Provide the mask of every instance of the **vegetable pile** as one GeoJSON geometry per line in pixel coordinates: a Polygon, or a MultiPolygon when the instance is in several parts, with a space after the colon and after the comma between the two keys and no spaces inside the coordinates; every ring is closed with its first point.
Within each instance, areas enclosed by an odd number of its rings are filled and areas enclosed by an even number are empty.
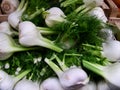
{"type": "Polygon", "coordinates": [[[100,7],[104,0],[42,0],[2,0],[5,1],[1,3],[1,7],[4,13],[8,14],[8,20],[0,23],[0,90],[27,90],[25,89],[34,90],[113,90],[120,89],[120,65],[119,61],[120,57],[120,41],[116,40],[115,34],[118,29],[116,26],[112,25],[107,22],[108,20],[102,8],[100,7]],[[10,11],[4,11],[5,7],[3,5],[5,2],[12,7],[10,11]]]}

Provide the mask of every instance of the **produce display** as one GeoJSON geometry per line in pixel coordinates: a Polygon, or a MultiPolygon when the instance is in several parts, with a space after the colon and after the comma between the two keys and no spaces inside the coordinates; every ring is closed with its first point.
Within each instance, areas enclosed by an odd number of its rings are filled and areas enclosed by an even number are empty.
{"type": "Polygon", "coordinates": [[[120,88],[120,41],[116,39],[115,34],[120,30],[114,25],[109,23],[104,11],[101,6],[105,0],[2,0],[0,4],[1,13],[8,16],[6,21],[2,21],[0,24],[0,90],[28,90],[26,89],[33,90],[119,90],[120,88]]]}

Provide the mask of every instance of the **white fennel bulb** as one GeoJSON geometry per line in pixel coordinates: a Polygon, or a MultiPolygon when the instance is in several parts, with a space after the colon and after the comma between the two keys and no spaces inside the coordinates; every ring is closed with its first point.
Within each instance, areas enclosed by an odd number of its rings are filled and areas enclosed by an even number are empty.
{"type": "Polygon", "coordinates": [[[13,12],[18,8],[19,4],[19,0],[2,0],[1,7],[2,12],[6,14],[9,14],[13,12]]]}
{"type": "Polygon", "coordinates": [[[84,60],[83,63],[84,67],[85,67],[90,70],[99,75],[105,79],[107,83],[111,83],[110,84],[119,88],[120,88],[120,63],[118,62],[109,64],[105,66],[99,65],[101,64],[93,63],[89,62],[84,60]]]}
{"type": "Polygon", "coordinates": [[[0,23],[0,32],[6,33],[10,35],[13,33],[10,31],[10,26],[8,22],[7,21],[3,21],[5,22],[0,23]]]}
{"type": "Polygon", "coordinates": [[[22,21],[21,17],[25,10],[26,10],[28,2],[25,2],[25,0],[21,0],[21,1],[17,9],[13,12],[8,15],[8,21],[11,26],[16,29],[18,28],[18,24],[22,21]]]}
{"type": "Polygon", "coordinates": [[[0,71],[0,90],[13,90],[13,88],[15,84],[15,79],[13,77],[9,75],[5,72],[1,70],[0,71]]]}
{"type": "Polygon", "coordinates": [[[65,71],[64,72],[60,77],[59,79],[62,86],[66,89],[70,89],[70,90],[74,87],[79,88],[83,86],[87,83],[88,83],[89,80],[87,75],[85,71],[82,69],[75,67],[73,67],[65,71]]]}
{"type": "Polygon", "coordinates": [[[113,90],[111,89],[110,88],[106,82],[104,81],[99,81],[97,84],[97,90],[113,90]]]}
{"type": "Polygon", "coordinates": [[[9,58],[11,55],[12,57],[12,54],[16,52],[29,50],[33,50],[33,48],[26,48],[17,44],[11,36],[5,33],[0,33],[0,60],[5,60],[9,58]]]}
{"type": "Polygon", "coordinates": [[[64,12],[59,8],[57,7],[53,7],[51,8],[46,11],[48,14],[45,16],[50,15],[56,15],[61,16],[65,16],[64,12]]]}
{"type": "Polygon", "coordinates": [[[13,35],[13,32],[8,22],[6,21],[2,22],[0,24],[0,32],[5,33],[9,35],[13,35]]]}
{"type": "Polygon", "coordinates": [[[48,78],[42,82],[40,86],[40,90],[64,90],[61,85],[58,79],[53,77],[49,78],[48,78]]]}
{"type": "Polygon", "coordinates": [[[89,13],[89,14],[94,16],[103,22],[105,22],[105,24],[108,20],[107,17],[106,17],[104,12],[102,8],[100,7],[96,7],[92,9],[89,13]]]}
{"type": "Polygon", "coordinates": [[[62,49],[55,45],[54,42],[48,39],[43,37],[40,32],[37,28],[35,24],[29,21],[23,21],[25,22],[21,22],[19,25],[19,33],[20,31],[19,36],[19,40],[20,44],[27,47],[32,46],[39,46],[47,48],[53,50],[57,52],[61,52],[62,50],[62,49]]]}
{"type": "Polygon", "coordinates": [[[65,90],[76,90],[85,85],[89,82],[89,78],[87,74],[82,68],[74,66],[72,67],[67,67],[64,62],[59,59],[59,57],[58,57],[54,54],[52,57],[52,59],[56,59],[59,64],[59,66],[56,65],[53,61],[53,60],[46,58],[45,57],[45,61],[52,69],[57,75],[62,86],[65,90]]]}
{"type": "Polygon", "coordinates": [[[45,21],[47,25],[47,26],[51,27],[58,23],[65,21],[66,20],[62,17],[58,15],[50,15],[46,17],[45,21]]]}
{"type": "Polygon", "coordinates": [[[23,79],[21,80],[15,85],[14,90],[39,90],[39,83],[38,82],[34,82],[31,80],[23,79]]]}
{"type": "Polygon", "coordinates": [[[48,27],[51,27],[60,22],[61,22],[65,21],[65,17],[66,17],[64,13],[60,8],[56,7],[53,7],[49,9],[44,12],[43,15],[45,19],[45,22],[48,27]]]}
{"type": "Polygon", "coordinates": [[[116,40],[111,40],[106,42],[105,41],[102,45],[103,49],[103,54],[107,59],[108,57],[108,60],[113,62],[116,61],[120,60],[120,41],[116,40]]]}
{"type": "Polygon", "coordinates": [[[14,87],[17,82],[30,72],[30,70],[27,70],[23,72],[17,76],[15,77],[6,73],[5,71],[1,70],[0,71],[0,90],[13,90],[14,87]]]}
{"type": "MultiPolygon", "coordinates": [[[[92,81],[88,81],[90,82],[79,89],[77,90],[97,90],[96,83],[92,81]]],[[[104,90],[104,89],[103,88],[103,90],[104,90]]]]}
{"type": "Polygon", "coordinates": [[[104,41],[102,44],[103,51],[102,49],[103,55],[104,57],[108,58],[108,60],[113,62],[116,61],[120,60],[120,41],[116,40],[116,39],[111,29],[105,29],[107,28],[101,30],[101,32],[102,36],[104,40],[104,41]]]}

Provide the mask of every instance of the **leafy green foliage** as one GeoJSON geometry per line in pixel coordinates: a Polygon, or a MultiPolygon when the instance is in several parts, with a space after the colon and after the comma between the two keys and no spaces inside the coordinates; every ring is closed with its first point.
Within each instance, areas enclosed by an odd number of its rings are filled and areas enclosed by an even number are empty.
{"type": "Polygon", "coordinates": [[[80,43],[78,44],[86,43],[95,44],[93,45],[97,44],[95,45],[101,45],[101,40],[99,36],[98,37],[98,33],[101,29],[102,27],[101,20],[100,22],[97,18],[86,14],[87,15],[78,16],[80,15],[75,15],[74,18],[69,17],[68,19],[67,17],[68,21],[60,23],[56,25],[51,29],[56,30],[60,33],[60,34],[57,40],[57,42],[65,42],[67,40],[74,40],[74,42],[72,43],[79,42],[76,44],[80,43]]]}
{"type": "Polygon", "coordinates": [[[61,2],[61,7],[67,7],[71,5],[80,4],[84,3],[81,1],[83,0],[64,0],[66,1],[61,2]]]}
{"type": "MultiPolygon", "coordinates": [[[[27,76],[27,78],[29,78],[33,80],[43,80],[51,76],[56,76],[56,75],[44,61],[44,58],[50,58],[54,52],[55,53],[61,60],[65,59],[65,64],[69,67],[74,65],[79,66],[81,65],[83,59],[91,62],[96,62],[103,65],[106,61],[106,59],[100,56],[100,50],[99,50],[95,47],[94,49],[89,47],[86,47],[82,44],[87,44],[85,43],[95,46],[101,46],[101,40],[99,36],[98,37],[98,33],[101,29],[103,27],[100,21],[95,17],[89,15],[85,13],[85,14],[78,13],[74,13],[74,10],[80,6],[81,4],[82,6],[82,0],[62,0],[60,3],[59,0],[28,0],[28,7],[24,15],[30,15],[36,11],[38,9],[45,8],[45,10],[46,10],[51,7],[55,6],[62,7],[62,10],[63,8],[65,14],[67,14],[66,21],[55,25],[56,26],[49,28],[52,30],[58,31],[57,32],[57,34],[53,35],[45,36],[48,37],[52,40],[55,40],[56,44],[63,48],[65,45],[65,48],[68,46],[70,47],[66,49],[64,49],[64,51],[60,53],[57,53],[51,50],[50,50],[43,48],[38,49],[40,50],[26,52],[22,52],[16,53],[11,57],[5,61],[0,61],[1,69],[3,69],[10,74],[14,75],[16,71],[17,68],[20,67],[23,69],[19,72],[21,72],[27,69],[31,69],[31,71],[27,76]],[[6,63],[10,63],[10,67],[7,69],[4,68],[4,67],[6,63]],[[42,58],[41,61],[35,63],[35,59],[39,59],[40,57],[42,58]]],[[[33,20],[30,20],[37,25],[44,26],[45,26],[45,23],[41,13],[40,15],[36,16],[33,20]]],[[[89,72],[88,73],[92,76],[93,73],[89,72]]]]}
{"type": "Polygon", "coordinates": [[[60,7],[62,7],[65,13],[68,14],[72,12],[77,8],[83,4],[83,0],[61,0],[60,3],[60,7]]]}

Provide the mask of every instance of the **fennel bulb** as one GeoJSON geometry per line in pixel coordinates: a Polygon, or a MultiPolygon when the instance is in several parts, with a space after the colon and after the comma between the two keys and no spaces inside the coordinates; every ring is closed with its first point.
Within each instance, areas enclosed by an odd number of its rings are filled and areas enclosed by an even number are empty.
{"type": "Polygon", "coordinates": [[[113,62],[116,61],[120,60],[120,41],[116,40],[110,40],[112,41],[108,41],[102,44],[103,48],[103,54],[107,59],[108,57],[108,60],[113,62]]]}
{"type": "Polygon", "coordinates": [[[6,14],[9,14],[13,12],[18,8],[19,4],[19,0],[2,0],[1,7],[2,12],[6,14]]]}
{"type": "Polygon", "coordinates": [[[112,30],[108,28],[103,28],[102,30],[101,28],[100,35],[104,42],[107,42],[111,40],[116,40],[116,39],[112,30]]]}
{"type": "Polygon", "coordinates": [[[5,33],[0,33],[0,60],[5,60],[9,58],[11,56],[12,56],[14,52],[24,51],[29,50],[35,49],[33,48],[26,48],[22,46],[16,44],[13,38],[7,34],[5,33]]]}
{"type": "Polygon", "coordinates": [[[6,33],[10,35],[12,35],[11,27],[10,26],[8,22],[7,21],[3,21],[5,22],[0,23],[0,34],[1,32],[6,33]]]}
{"type": "Polygon", "coordinates": [[[46,17],[45,22],[49,28],[50,27],[51,27],[60,22],[62,22],[66,20],[62,17],[58,15],[50,15],[46,17]]]}
{"type": "Polygon", "coordinates": [[[14,77],[13,77],[9,75],[5,72],[1,70],[0,71],[0,90],[13,90],[14,84],[15,86],[15,81],[14,77]]]}
{"type": "Polygon", "coordinates": [[[89,82],[89,78],[86,72],[81,68],[74,66],[75,67],[70,67],[70,68],[65,65],[55,54],[52,58],[52,59],[56,59],[60,66],[59,68],[51,59],[45,58],[45,62],[50,66],[57,75],[62,86],[65,90],[74,90],[78,89],[83,86],[87,84],[89,82]]]}
{"type": "Polygon", "coordinates": [[[25,22],[21,22],[19,25],[19,33],[20,31],[19,36],[19,41],[21,45],[26,46],[41,46],[47,48],[48,48],[57,52],[61,52],[62,50],[62,49],[55,45],[53,41],[52,43],[52,41],[48,39],[43,37],[40,32],[40,31],[36,29],[36,25],[29,21],[23,21],[25,22]]]}
{"type": "Polygon", "coordinates": [[[45,17],[49,16],[50,15],[54,15],[63,16],[64,18],[65,14],[64,13],[60,8],[56,7],[53,7],[51,8],[47,10],[46,9],[46,13],[45,17]]]}
{"type": "Polygon", "coordinates": [[[39,83],[31,81],[32,80],[23,79],[21,80],[15,85],[14,90],[39,90],[39,83]]]}
{"type": "Polygon", "coordinates": [[[97,74],[104,78],[107,82],[115,86],[120,88],[120,63],[118,62],[114,63],[104,66],[94,63],[93,63],[83,60],[83,66],[97,74]]]}
{"type": "Polygon", "coordinates": [[[11,36],[14,35],[19,34],[17,32],[13,31],[10,25],[7,21],[3,21],[5,22],[1,22],[0,25],[0,33],[3,32],[1,33],[5,33],[11,36]]]}
{"type": "Polygon", "coordinates": [[[101,30],[103,38],[105,39],[103,43],[102,44],[103,52],[103,56],[107,58],[108,58],[108,60],[113,62],[116,61],[120,60],[120,41],[116,40],[116,39],[111,29],[103,29],[101,30]]]}
{"type": "Polygon", "coordinates": [[[53,7],[47,10],[43,13],[43,17],[45,18],[45,22],[48,27],[51,27],[60,22],[61,22],[65,21],[65,17],[66,17],[64,13],[60,8],[56,7],[53,7]]]}
{"type": "Polygon", "coordinates": [[[53,77],[49,77],[51,78],[48,78],[42,82],[40,86],[40,90],[64,90],[61,85],[58,79],[53,77]]]}
{"type": "Polygon", "coordinates": [[[8,15],[8,21],[11,26],[16,29],[18,28],[18,24],[22,21],[21,18],[22,14],[23,14],[27,7],[28,2],[26,1],[25,3],[25,0],[21,0],[21,1],[17,9],[13,12],[8,15]]]}
{"type": "Polygon", "coordinates": [[[103,22],[105,22],[105,23],[108,21],[107,17],[106,17],[104,12],[102,8],[100,7],[96,7],[92,9],[89,13],[90,15],[94,16],[103,22]]]}
{"type": "Polygon", "coordinates": [[[88,84],[89,79],[88,81],[88,77],[85,71],[80,68],[74,67],[72,68],[67,69],[69,70],[64,71],[64,72],[60,77],[59,79],[62,86],[66,89],[74,90],[74,88],[78,88],[84,86],[87,82],[88,84]]]}
{"type": "Polygon", "coordinates": [[[110,88],[106,82],[104,81],[99,81],[97,84],[97,90],[113,90],[111,89],[110,88]]]}
{"type": "MultiPolygon", "coordinates": [[[[96,83],[92,81],[89,81],[88,84],[85,85],[79,89],[77,90],[97,90],[96,83]]],[[[105,90],[104,88],[103,90],[105,90]]]]}
{"type": "Polygon", "coordinates": [[[18,75],[19,76],[14,77],[8,74],[2,70],[0,70],[0,90],[13,90],[13,88],[17,82],[27,74],[31,71],[29,70],[27,70],[18,75]]]}

